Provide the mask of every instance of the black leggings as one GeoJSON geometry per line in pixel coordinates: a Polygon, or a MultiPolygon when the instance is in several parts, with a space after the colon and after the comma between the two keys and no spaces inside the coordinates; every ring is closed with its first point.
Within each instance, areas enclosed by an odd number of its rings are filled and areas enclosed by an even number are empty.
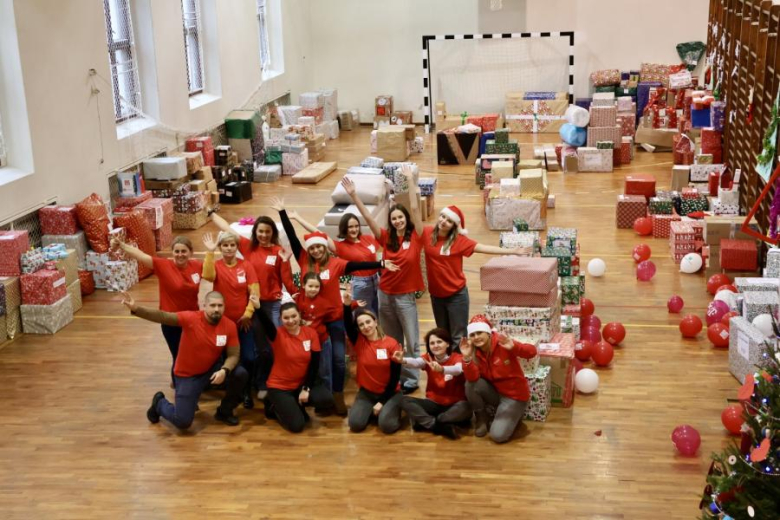
{"type": "MultiPolygon", "coordinates": [[[[271,409],[279,423],[287,430],[293,433],[299,433],[303,431],[306,420],[306,413],[303,406],[297,401],[301,391],[301,387],[294,390],[284,390],[269,388],[265,403],[267,409],[271,409]]],[[[325,409],[332,408],[334,405],[332,393],[321,383],[317,383],[311,389],[308,401],[305,405],[325,409]]]]}

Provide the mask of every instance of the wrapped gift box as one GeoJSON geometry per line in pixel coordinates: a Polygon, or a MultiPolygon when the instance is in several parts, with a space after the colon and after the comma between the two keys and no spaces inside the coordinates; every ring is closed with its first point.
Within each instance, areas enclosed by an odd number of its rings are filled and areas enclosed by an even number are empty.
{"type": "Polygon", "coordinates": [[[282,126],[292,125],[297,124],[298,119],[302,116],[302,107],[298,105],[291,105],[287,106],[277,106],[277,113],[282,124],[282,126]]]}
{"type": "Polygon", "coordinates": [[[739,293],[754,292],[767,292],[780,293],[780,278],[738,277],[734,279],[734,285],[737,289],[739,293]]]}
{"type": "Polygon", "coordinates": [[[559,277],[572,276],[572,258],[573,256],[571,252],[568,248],[546,248],[541,251],[542,258],[557,258],[558,272],[559,277]]]}
{"type": "Polygon", "coordinates": [[[698,196],[694,199],[682,199],[678,213],[682,216],[686,216],[691,213],[707,211],[709,208],[709,204],[707,198],[702,196],[698,196]]]}
{"type": "Polygon", "coordinates": [[[28,233],[25,229],[20,231],[0,231],[0,276],[19,276],[21,273],[21,268],[20,259],[23,253],[27,251],[30,246],[28,233]]]}
{"type": "Polygon", "coordinates": [[[163,227],[167,223],[171,223],[173,219],[174,207],[174,199],[158,198],[153,198],[138,205],[137,209],[143,212],[152,230],[157,230],[163,227]]]}
{"type": "Polygon", "coordinates": [[[672,200],[663,198],[656,197],[652,197],[649,201],[648,208],[648,212],[650,215],[661,214],[668,215],[673,214],[673,210],[674,208],[672,200]]]}
{"type": "Polygon", "coordinates": [[[83,296],[89,295],[94,293],[96,287],[95,284],[95,279],[91,271],[83,270],[79,270],[78,273],[82,295],[83,296]]]}
{"type": "Polygon", "coordinates": [[[75,206],[47,206],[39,210],[38,215],[42,233],[44,234],[69,235],[77,233],[79,229],[75,206]]]}
{"type": "Polygon", "coordinates": [[[44,247],[54,244],[64,244],[66,249],[73,249],[77,258],[78,264],[81,268],[85,265],[86,254],[88,249],[86,237],[84,231],[79,231],[73,235],[43,235],[42,239],[42,243],[44,247]]]}
{"type": "Polygon", "coordinates": [[[715,215],[739,215],[739,206],[726,204],[719,200],[714,200],[712,206],[712,210],[715,215]]]}
{"type": "Polygon", "coordinates": [[[653,238],[669,238],[671,233],[671,222],[680,221],[681,217],[678,215],[652,215],[653,231],[653,238]]]}
{"type": "Polygon", "coordinates": [[[720,202],[726,205],[735,206],[739,205],[739,189],[725,189],[718,187],[718,198],[720,202]]]}
{"type": "Polygon", "coordinates": [[[641,82],[658,82],[662,84],[662,86],[667,87],[669,82],[670,66],[666,65],[651,63],[642,63],[640,73],[640,78],[641,82]]]}
{"type": "Polygon", "coordinates": [[[109,261],[106,265],[106,271],[107,275],[106,286],[109,292],[116,292],[128,290],[138,282],[138,271],[134,261],[109,261]]]}
{"type": "Polygon", "coordinates": [[[282,167],[283,175],[293,175],[297,173],[307,166],[309,162],[309,156],[308,149],[304,148],[301,153],[284,152],[282,155],[282,167]]]}
{"type": "Polygon", "coordinates": [[[73,309],[70,296],[65,291],[65,295],[59,300],[50,305],[21,305],[20,312],[24,332],[28,334],[54,334],[73,321],[73,309]]]}
{"type": "MultiPolygon", "coordinates": [[[[488,223],[488,227],[492,230],[512,230],[514,218],[521,217],[528,223],[529,229],[537,230],[544,229],[545,223],[542,217],[542,203],[538,200],[509,197],[494,197],[491,192],[486,204],[486,218],[488,223]]],[[[497,193],[499,190],[492,190],[497,193]]]]}
{"type": "Polygon", "coordinates": [[[580,172],[613,172],[613,154],[611,150],[597,149],[594,147],[582,147],[578,149],[577,160],[577,170],[580,172]]]}
{"type": "Polygon", "coordinates": [[[77,278],[75,281],[67,286],[67,292],[71,300],[72,307],[73,313],[78,312],[82,307],[82,293],[80,281],[77,278]]]}
{"type": "MultiPolygon", "coordinates": [[[[198,151],[202,152],[213,151],[214,148],[213,143],[211,136],[203,136],[199,137],[194,137],[188,138],[185,142],[185,151],[192,152],[198,151]]],[[[213,163],[208,165],[213,167],[213,163]]]]}
{"type": "Polygon", "coordinates": [[[621,131],[621,136],[626,137],[633,137],[636,132],[636,114],[633,112],[629,113],[618,113],[616,120],[616,124],[620,127],[621,131]]]}
{"type": "Polygon", "coordinates": [[[78,259],[75,250],[71,249],[66,251],[66,255],[55,260],[54,264],[57,269],[64,272],[67,286],[78,280],[78,259]]]}
{"type": "Polygon", "coordinates": [[[146,160],[142,163],[144,178],[163,180],[174,180],[181,179],[187,176],[187,169],[185,157],[161,157],[146,160]]]}
{"type": "Polygon", "coordinates": [[[762,332],[754,326],[745,318],[738,316],[730,319],[729,351],[729,371],[743,384],[747,375],[757,372],[765,348],[764,344],[765,338],[762,332]]]}
{"type": "Polygon", "coordinates": [[[617,125],[612,125],[614,126],[600,127],[589,126],[587,130],[587,147],[595,147],[598,142],[604,142],[608,141],[614,143],[621,143],[623,135],[621,127],[617,125]]]}
{"type": "Polygon", "coordinates": [[[268,183],[278,181],[282,173],[282,166],[278,164],[274,164],[272,165],[260,165],[255,169],[254,174],[253,182],[262,183],[268,183]]]}
{"type": "Polygon", "coordinates": [[[559,306],[550,306],[542,308],[533,307],[501,306],[485,305],[485,313],[489,320],[494,324],[501,322],[505,324],[516,324],[531,320],[548,320],[559,315],[559,306]]]}
{"type": "Polygon", "coordinates": [[[546,248],[556,248],[560,247],[570,250],[572,255],[577,254],[577,230],[574,228],[549,227],[547,231],[546,242],[546,248]]]}
{"type": "Polygon", "coordinates": [[[520,190],[523,197],[528,198],[532,197],[543,196],[548,193],[546,170],[542,169],[529,169],[527,170],[520,170],[518,173],[518,178],[520,181],[520,190]]]}
{"type": "Polygon", "coordinates": [[[174,213],[173,226],[173,230],[188,229],[198,229],[209,222],[208,212],[207,208],[201,211],[193,214],[181,213],[174,213]]]}
{"type": "Polygon", "coordinates": [[[757,248],[754,240],[723,239],[720,243],[721,247],[720,254],[720,264],[723,269],[742,271],[753,271],[757,270],[757,248]]]}
{"type": "Polygon", "coordinates": [[[572,304],[576,305],[580,304],[580,276],[566,276],[561,278],[561,282],[562,304],[572,304]]]}
{"type": "Polygon", "coordinates": [[[624,195],[622,194],[617,196],[616,216],[617,228],[622,229],[631,229],[636,219],[647,216],[647,199],[641,195],[624,195]]]}
{"type": "MultiPolygon", "coordinates": [[[[437,132],[437,160],[439,165],[446,164],[471,164],[475,162],[479,151],[480,133],[474,133],[458,132],[454,129],[450,129],[443,131],[437,132]]],[[[381,152],[378,151],[378,155],[383,156],[381,152]]]]}
{"type": "Polygon", "coordinates": [[[525,374],[529,385],[530,396],[525,413],[525,418],[531,420],[545,422],[552,406],[551,368],[547,366],[540,366],[535,372],[525,374]]]}
{"type": "Polygon", "coordinates": [[[324,119],[327,121],[336,121],[339,113],[338,108],[338,91],[334,88],[326,88],[324,89],[318,89],[318,92],[322,94],[322,99],[324,111],[324,119]]]}
{"type": "Polygon", "coordinates": [[[531,248],[532,254],[539,251],[540,247],[540,240],[539,233],[535,231],[529,231],[517,232],[513,231],[511,232],[501,232],[499,238],[499,244],[501,248],[513,249],[519,247],[524,247],[531,248]]]}
{"type": "Polygon", "coordinates": [[[590,75],[590,79],[594,86],[616,85],[620,84],[621,78],[620,70],[616,69],[606,69],[592,72],[590,75]]]}
{"type": "Polygon", "coordinates": [[[708,182],[711,171],[720,174],[726,166],[722,164],[695,164],[690,166],[690,181],[695,182],[708,182]]]}
{"type": "Polygon", "coordinates": [[[568,106],[568,94],[564,92],[552,93],[545,93],[544,98],[540,99],[531,93],[521,92],[511,92],[506,94],[506,104],[505,108],[506,118],[506,126],[511,132],[528,133],[558,133],[565,120],[564,115],[568,106]]]}
{"type": "MultiPolygon", "coordinates": [[[[580,324],[580,318],[575,317],[571,316],[563,315],[561,317],[561,333],[572,334],[576,340],[580,338],[581,329],[580,324]]],[[[576,350],[576,343],[575,348],[576,350]]]]}
{"type": "Polygon", "coordinates": [[[780,309],[780,297],[776,291],[749,291],[742,294],[743,299],[742,310],[742,316],[747,320],[752,323],[753,319],[762,314],[770,314],[777,317],[780,309]]]}
{"type": "Polygon", "coordinates": [[[177,192],[172,200],[173,212],[176,213],[196,213],[202,211],[207,205],[207,196],[202,192],[177,192]]]}
{"type": "Polygon", "coordinates": [[[574,397],[574,382],[575,368],[573,362],[575,355],[575,349],[576,339],[574,334],[568,333],[558,333],[547,343],[540,343],[538,347],[541,365],[550,367],[551,371],[552,401],[553,405],[558,405],[569,408],[573,403],[574,397]]]}
{"type": "Polygon", "coordinates": [[[544,294],[539,294],[515,292],[490,291],[488,297],[488,302],[490,306],[511,307],[537,307],[542,308],[554,306],[558,303],[559,297],[559,292],[557,287],[544,294]]]}
{"type": "Polygon", "coordinates": [[[223,184],[219,188],[219,199],[221,204],[239,204],[252,199],[252,184],[249,182],[243,181],[245,182],[231,182],[223,184]]]}
{"type": "Polygon", "coordinates": [[[155,242],[155,246],[158,251],[168,249],[173,241],[173,217],[171,217],[171,222],[164,225],[161,228],[154,230],[155,242]]]}
{"type": "Polygon", "coordinates": [[[229,139],[252,139],[256,136],[261,125],[261,120],[259,112],[254,110],[235,110],[226,115],[225,122],[226,134],[229,139]]]}
{"type": "Polygon", "coordinates": [[[590,109],[590,121],[589,125],[593,127],[612,127],[616,125],[617,117],[617,108],[614,104],[610,106],[592,106],[590,109]]]}
{"type": "Polygon", "coordinates": [[[557,269],[557,260],[550,258],[529,258],[509,256],[493,257],[480,268],[480,274],[481,290],[491,291],[542,294],[549,294],[553,289],[557,289],[558,274],[557,269]],[[508,284],[506,280],[517,280],[518,284],[508,284]]]}
{"type": "Polygon", "coordinates": [[[29,274],[23,274],[20,279],[22,299],[23,304],[28,305],[50,305],[65,297],[67,293],[67,286],[64,272],[58,270],[43,269],[29,274]]]}
{"type": "Polygon", "coordinates": [[[590,103],[590,108],[597,107],[610,107],[614,106],[616,102],[615,93],[614,89],[608,91],[602,92],[598,92],[594,93],[591,104],[590,103]]]}
{"type": "Polygon", "coordinates": [[[19,260],[22,274],[26,274],[33,273],[43,268],[45,261],[46,263],[42,248],[33,248],[23,253],[22,254],[19,260]]]}
{"type": "Polygon", "coordinates": [[[420,190],[422,196],[429,196],[434,194],[436,190],[437,186],[437,179],[428,177],[426,178],[419,178],[418,182],[418,186],[420,190]]]}
{"type": "Polygon", "coordinates": [[[21,332],[21,321],[19,312],[21,303],[21,294],[20,279],[17,277],[0,277],[0,285],[4,286],[5,304],[5,331],[0,331],[0,335],[5,334],[8,338],[13,339],[17,334],[21,332]]]}
{"type": "Polygon", "coordinates": [[[641,195],[648,199],[656,195],[656,180],[652,175],[640,174],[633,174],[626,176],[624,192],[627,195],[641,195]]]}
{"type": "Polygon", "coordinates": [[[766,268],[764,274],[765,277],[772,278],[780,278],[780,248],[776,247],[772,247],[767,251],[766,260],[766,268]]]}

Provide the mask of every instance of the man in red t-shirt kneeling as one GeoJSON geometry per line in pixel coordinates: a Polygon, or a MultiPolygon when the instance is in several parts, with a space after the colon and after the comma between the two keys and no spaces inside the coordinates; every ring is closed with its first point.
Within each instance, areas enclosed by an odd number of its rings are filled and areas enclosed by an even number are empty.
{"type": "Polygon", "coordinates": [[[171,313],[137,305],[129,293],[123,292],[123,304],[136,316],[159,324],[182,327],[182,333],[179,350],[174,367],[175,391],[175,405],[168,401],[162,392],[156,392],[146,416],[151,423],[158,423],[161,416],[180,429],[187,429],[192,423],[200,395],[209,384],[216,385],[226,382],[226,394],[216,412],[214,418],[231,426],[237,426],[239,422],[233,411],[242,400],[244,386],[248,377],[247,371],[238,365],[240,347],[236,325],[232,320],[222,319],[225,306],[224,297],[219,292],[213,291],[205,296],[205,310],[171,313]],[[227,353],[226,360],[222,361],[223,352],[227,353]]]}

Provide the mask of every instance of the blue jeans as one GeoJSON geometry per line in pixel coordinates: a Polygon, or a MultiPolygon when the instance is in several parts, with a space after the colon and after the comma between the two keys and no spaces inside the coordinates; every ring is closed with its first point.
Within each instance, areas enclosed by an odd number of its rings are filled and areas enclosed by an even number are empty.
{"type": "Polygon", "coordinates": [[[321,359],[319,375],[326,387],[333,392],[343,392],[346,374],[345,345],[345,331],[343,321],[340,319],[335,321],[326,323],[331,345],[330,351],[326,351],[326,347],[324,344],[321,355],[321,359]]]}
{"type": "Polygon", "coordinates": [[[175,378],[173,372],[173,368],[175,364],[178,353],[179,345],[182,333],[182,328],[178,326],[161,325],[162,333],[168,346],[170,352],[172,356],[171,373],[171,381],[175,383],[175,378]]]}
{"type": "MultiPolygon", "coordinates": [[[[419,357],[420,353],[419,342],[419,325],[416,301],[414,293],[396,294],[388,294],[379,289],[379,304],[380,312],[379,317],[380,323],[385,333],[395,339],[400,345],[404,346],[404,356],[409,357],[419,357]]],[[[406,388],[416,388],[419,384],[419,369],[402,366],[401,383],[406,388]]]]}
{"type": "Polygon", "coordinates": [[[366,302],[366,307],[378,316],[378,299],[377,295],[379,280],[378,273],[371,276],[363,277],[352,276],[352,297],[354,301],[361,300],[366,302]]]}
{"type": "MultiPolygon", "coordinates": [[[[175,405],[163,398],[158,402],[156,410],[158,414],[180,429],[187,429],[192,423],[200,395],[209,383],[211,375],[222,367],[222,362],[218,360],[205,374],[189,377],[183,377],[175,376],[175,405]]],[[[224,414],[230,414],[241,401],[244,387],[248,377],[247,373],[239,364],[226,379],[226,393],[218,409],[224,414]]]]}
{"type": "Polygon", "coordinates": [[[431,300],[436,326],[446,329],[450,332],[453,341],[452,346],[454,351],[459,352],[461,338],[466,337],[467,328],[469,317],[469,296],[468,287],[464,286],[461,290],[448,297],[442,298],[431,296],[431,300]]]}
{"type": "MultiPolygon", "coordinates": [[[[270,343],[264,333],[255,335],[257,357],[256,372],[254,382],[259,390],[267,390],[266,383],[273,364],[273,352],[270,343]]],[[[261,309],[269,315],[277,328],[281,325],[280,318],[280,311],[281,301],[261,301],[261,309]]]]}

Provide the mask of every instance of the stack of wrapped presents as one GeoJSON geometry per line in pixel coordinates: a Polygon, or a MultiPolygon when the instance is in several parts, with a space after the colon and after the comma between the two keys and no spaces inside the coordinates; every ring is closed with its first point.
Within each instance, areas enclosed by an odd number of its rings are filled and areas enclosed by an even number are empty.
{"type": "Polygon", "coordinates": [[[235,110],[228,114],[225,120],[226,133],[228,138],[228,143],[237,154],[239,162],[247,160],[259,163],[263,163],[264,145],[263,134],[261,128],[261,120],[259,112],[254,110],[235,110]]]}
{"type": "Polygon", "coordinates": [[[513,228],[515,218],[521,218],[525,220],[531,230],[539,230],[544,229],[547,215],[547,202],[549,194],[547,179],[547,171],[543,169],[520,169],[515,177],[513,173],[513,163],[509,161],[492,162],[490,177],[490,184],[486,183],[483,192],[483,200],[485,204],[485,212],[489,228],[495,230],[508,230],[513,228]]]}
{"type": "Polygon", "coordinates": [[[505,105],[505,113],[506,125],[512,132],[523,133],[558,133],[565,122],[564,115],[568,106],[568,94],[564,92],[511,92],[506,94],[505,105]]]}
{"type": "MultiPolygon", "coordinates": [[[[389,209],[389,190],[387,181],[381,170],[377,168],[378,174],[359,173],[348,173],[344,175],[354,182],[357,195],[377,222],[383,223],[387,221],[387,216],[389,209]]],[[[344,214],[349,213],[356,215],[361,224],[361,233],[370,235],[371,231],[364,219],[339,181],[331,195],[333,207],[327,211],[318,224],[318,229],[334,239],[338,238],[338,224],[344,214]]]]}

